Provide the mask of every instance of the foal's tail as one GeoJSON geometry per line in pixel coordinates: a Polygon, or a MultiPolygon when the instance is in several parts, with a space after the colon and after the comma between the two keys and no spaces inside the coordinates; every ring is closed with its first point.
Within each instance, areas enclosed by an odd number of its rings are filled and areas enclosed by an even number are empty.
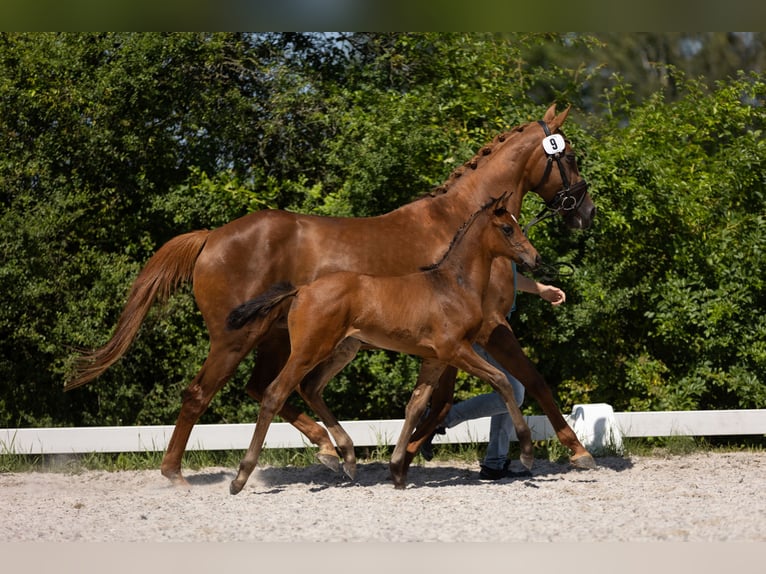
{"type": "Polygon", "coordinates": [[[196,261],[207,240],[209,231],[201,230],[180,235],[170,240],[153,255],[139,274],[132,287],[114,333],[111,338],[103,347],[78,357],[75,363],[75,371],[70,380],[65,383],[64,390],[67,391],[85,384],[98,377],[124,355],[135,338],[142,323],[155,299],[163,305],[180,284],[191,280],[196,261]]]}
{"type": "Polygon", "coordinates": [[[261,295],[242,304],[232,310],[227,318],[227,328],[230,330],[238,330],[259,317],[265,317],[278,305],[286,299],[293,296],[297,293],[298,289],[288,282],[283,282],[274,284],[261,295]]]}

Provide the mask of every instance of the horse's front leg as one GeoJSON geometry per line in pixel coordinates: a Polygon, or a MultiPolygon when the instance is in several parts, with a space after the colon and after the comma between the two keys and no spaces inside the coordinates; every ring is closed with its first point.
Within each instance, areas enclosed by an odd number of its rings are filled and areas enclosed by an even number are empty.
{"type": "MultiPolygon", "coordinates": [[[[355,481],[357,467],[353,441],[323,400],[322,394],[327,384],[347,365],[352,361],[361,346],[361,342],[353,338],[347,338],[338,345],[333,352],[332,356],[315,367],[302,381],[299,392],[311,409],[317,414],[327,427],[330,433],[334,438],[343,461],[343,470],[348,477],[355,481]]],[[[334,451],[333,454],[317,453],[319,460],[328,467],[338,471],[338,456],[334,451]]]]}
{"type": "Polygon", "coordinates": [[[503,322],[492,329],[488,337],[482,341],[480,336],[480,344],[507,370],[522,383],[531,396],[536,400],[551,423],[556,433],[558,440],[571,451],[570,462],[575,468],[590,469],[597,467],[593,457],[582,444],[564,418],[554,398],[551,390],[540,373],[524,353],[516,337],[508,325],[503,322]]]}
{"type": "Polygon", "coordinates": [[[437,408],[441,409],[436,413],[431,410],[426,420],[421,421],[426,408],[435,388],[440,388],[440,377],[448,366],[444,363],[433,359],[423,359],[416,386],[406,407],[404,423],[389,464],[390,471],[395,488],[400,489],[405,488],[408,468],[415,454],[424,440],[430,433],[429,424],[435,428],[439,421],[445,416],[449,406],[442,412],[443,404],[437,408]]]}
{"type": "MultiPolygon", "coordinates": [[[[267,337],[259,343],[256,363],[246,388],[247,393],[259,403],[263,400],[264,391],[267,387],[277,376],[286,362],[290,352],[290,345],[287,329],[275,328],[268,333],[267,337]]],[[[335,471],[339,471],[337,451],[327,431],[310,417],[293,406],[285,403],[278,412],[280,416],[295,427],[320,449],[317,454],[318,459],[335,471]]]]}

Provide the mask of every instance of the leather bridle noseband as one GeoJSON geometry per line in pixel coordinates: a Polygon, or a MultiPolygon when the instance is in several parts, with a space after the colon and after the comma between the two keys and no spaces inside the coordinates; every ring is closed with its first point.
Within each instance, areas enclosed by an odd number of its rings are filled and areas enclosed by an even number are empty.
{"type": "MultiPolygon", "coordinates": [[[[562,157],[566,152],[565,146],[559,151],[550,151],[544,146],[547,159],[545,170],[539,183],[532,187],[530,191],[536,191],[547,179],[551,172],[554,160],[558,166],[562,181],[562,189],[556,193],[552,200],[546,203],[542,211],[528,224],[523,229],[525,236],[530,227],[562,211],[570,211],[578,209],[587,193],[588,185],[584,178],[571,185],[562,163],[562,157]]],[[[551,138],[552,135],[545,121],[539,120],[538,122],[545,134],[546,138],[551,138]]]]}

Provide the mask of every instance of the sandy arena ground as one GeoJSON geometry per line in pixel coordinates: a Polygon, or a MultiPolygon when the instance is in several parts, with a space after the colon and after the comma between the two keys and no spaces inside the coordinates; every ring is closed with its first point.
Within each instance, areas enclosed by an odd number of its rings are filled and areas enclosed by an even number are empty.
{"type": "Polygon", "coordinates": [[[577,471],[556,463],[537,461],[532,476],[484,483],[477,480],[478,464],[451,462],[429,463],[411,468],[408,489],[396,491],[389,480],[386,465],[378,463],[361,464],[357,482],[353,484],[320,465],[303,468],[258,468],[240,494],[232,497],[227,491],[235,469],[214,468],[186,472],[191,488],[171,487],[158,471],[58,473],[0,473],[0,539],[7,542],[418,542],[568,542],[619,541],[766,542],[766,453],[706,453],[670,457],[599,458],[597,471],[577,471]]]}

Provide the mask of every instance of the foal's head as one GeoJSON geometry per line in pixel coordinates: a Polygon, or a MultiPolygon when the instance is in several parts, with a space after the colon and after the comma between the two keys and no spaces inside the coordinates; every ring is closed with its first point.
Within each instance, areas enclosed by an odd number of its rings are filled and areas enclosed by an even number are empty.
{"type": "Polygon", "coordinates": [[[495,255],[507,257],[526,269],[533,270],[541,263],[541,258],[520,227],[516,217],[507,209],[506,205],[512,194],[505,194],[493,202],[490,208],[488,227],[489,233],[485,234],[486,248],[495,255]]]}

